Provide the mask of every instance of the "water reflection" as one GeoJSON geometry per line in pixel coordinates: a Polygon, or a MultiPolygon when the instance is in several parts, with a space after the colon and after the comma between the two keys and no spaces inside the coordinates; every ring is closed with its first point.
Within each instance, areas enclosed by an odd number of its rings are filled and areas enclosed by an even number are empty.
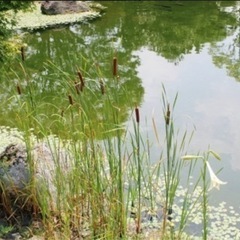
{"type": "Polygon", "coordinates": [[[33,36],[28,37],[28,42],[30,46],[35,46],[43,55],[46,50],[52,49],[52,54],[56,53],[55,58],[60,56],[63,52],[67,53],[73,51],[86,53],[91,56],[94,55],[99,58],[99,53],[104,54],[104,49],[111,47],[117,47],[117,50],[125,53],[127,60],[131,56],[131,52],[144,46],[156,52],[170,61],[178,62],[195,47],[195,52],[200,52],[205,43],[215,43],[224,39],[228,36],[232,36],[238,25],[237,16],[238,6],[236,2],[229,2],[227,3],[210,1],[205,3],[199,2],[159,2],[118,2],[116,8],[116,3],[112,2],[102,2],[102,4],[108,7],[104,16],[90,24],[70,26],[69,29],[65,29],[46,31],[40,34],[42,44],[35,44],[37,39],[33,36]],[[228,6],[232,7],[230,12],[228,6]]]}
{"type": "Polygon", "coordinates": [[[239,27],[233,31],[232,35],[222,42],[218,43],[213,43],[209,51],[213,58],[213,61],[216,66],[220,68],[226,68],[227,70],[228,75],[234,78],[238,81],[240,81],[240,45],[239,41],[240,35],[240,29],[239,27]]]}
{"type": "MultiPolygon", "coordinates": [[[[122,122],[128,120],[128,111],[135,105],[139,105],[143,99],[143,86],[145,90],[143,106],[147,115],[151,117],[151,110],[154,105],[159,108],[159,99],[162,81],[171,94],[180,93],[179,103],[181,111],[192,117],[193,122],[198,126],[200,139],[205,139],[203,143],[212,142],[219,138],[221,150],[227,148],[223,138],[230,144],[229,149],[234,138],[238,140],[237,136],[230,135],[226,136],[227,132],[234,134],[235,125],[237,121],[235,105],[240,100],[232,93],[238,90],[238,85],[233,84],[232,77],[239,81],[239,76],[238,16],[239,6],[238,2],[216,2],[212,1],[200,2],[143,1],[133,2],[111,2],[107,1],[101,3],[108,7],[103,17],[92,22],[83,24],[78,24],[63,28],[46,30],[26,35],[26,40],[28,44],[27,59],[25,66],[28,77],[39,91],[34,98],[41,103],[47,101],[66,106],[68,92],[64,92],[63,80],[67,78],[69,82],[76,80],[76,69],[80,68],[91,83],[102,77],[106,83],[109,91],[113,91],[115,86],[112,80],[111,64],[112,58],[116,53],[119,61],[119,74],[121,78],[121,87],[119,93],[119,101],[124,112],[122,122]],[[235,115],[236,122],[232,120],[229,109],[235,109],[235,115]],[[131,97],[127,99],[124,93],[126,89],[131,97]],[[225,92],[220,94],[220,89],[224,88],[225,92]],[[229,99],[228,105],[223,99],[229,99]],[[60,69],[52,68],[53,64],[60,69]],[[224,131],[216,130],[224,127],[224,131]],[[222,102],[221,109],[217,106],[222,102]],[[63,77],[61,71],[66,73],[63,77]],[[211,105],[211,111],[207,107],[211,105]],[[227,70],[227,76],[224,66],[227,70]]],[[[15,78],[15,82],[26,77],[19,66],[15,64],[14,69],[18,75],[18,80],[15,74],[8,75],[7,79],[15,78]]],[[[3,88],[6,92],[1,96],[11,95],[15,86],[4,83],[3,88]]],[[[92,111],[92,119],[98,119],[96,111],[92,111]]],[[[95,86],[92,90],[95,96],[99,89],[95,86]]],[[[5,117],[0,123],[6,123],[5,117]]],[[[94,96],[90,95],[86,99],[90,99],[94,96]]],[[[238,167],[234,162],[234,169],[238,167]]],[[[196,144],[201,147],[201,142],[196,144]]],[[[95,110],[102,108],[97,106],[95,110]]]]}
{"type": "MultiPolygon", "coordinates": [[[[143,83],[145,91],[144,102],[142,108],[142,112],[147,116],[152,116],[152,110],[161,115],[161,111],[160,107],[161,101],[160,97],[161,89],[161,85],[163,82],[172,100],[177,91],[179,94],[178,102],[175,115],[180,127],[193,128],[195,124],[197,129],[193,144],[195,147],[194,151],[203,150],[208,148],[209,143],[221,153],[227,154],[232,156],[231,164],[233,169],[240,169],[239,161],[236,160],[240,157],[237,145],[239,141],[240,135],[238,127],[238,123],[240,119],[240,114],[238,108],[240,86],[237,82],[232,81],[224,74],[224,70],[218,69],[213,65],[212,60],[208,53],[209,46],[205,46],[201,54],[193,53],[189,54],[184,61],[177,66],[168,62],[163,58],[159,56],[154,52],[144,49],[135,53],[141,58],[141,64],[138,69],[139,77],[143,79],[143,83]]],[[[159,124],[163,125],[159,119],[159,124]]]]}
{"type": "MultiPolygon", "coordinates": [[[[177,128],[183,131],[187,129],[189,133],[193,130],[195,130],[194,136],[188,149],[190,153],[197,153],[200,151],[204,151],[210,147],[220,154],[222,158],[220,165],[224,167],[221,176],[224,180],[228,181],[228,185],[221,189],[221,192],[214,192],[214,203],[218,200],[225,201],[239,208],[238,200],[240,196],[237,190],[239,185],[240,156],[239,149],[240,133],[239,128],[240,114],[238,104],[240,101],[240,85],[230,77],[226,75],[226,71],[215,67],[209,54],[210,45],[206,45],[199,54],[193,51],[185,57],[184,61],[176,65],[168,61],[154,52],[144,48],[134,53],[140,58],[141,65],[138,68],[138,75],[143,81],[143,85],[145,90],[144,101],[141,110],[142,118],[149,118],[154,117],[157,125],[160,129],[160,140],[165,141],[161,136],[164,136],[164,128],[161,98],[160,96],[163,83],[168,91],[169,99],[173,100],[177,91],[179,95],[174,114],[175,123],[177,128]]],[[[155,142],[155,138],[153,128],[149,120],[147,131],[152,142],[153,151],[151,156],[154,162],[159,160],[159,148],[155,142]]],[[[219,169],[219,161],[212,161],[214,168],[219,169]]]]}

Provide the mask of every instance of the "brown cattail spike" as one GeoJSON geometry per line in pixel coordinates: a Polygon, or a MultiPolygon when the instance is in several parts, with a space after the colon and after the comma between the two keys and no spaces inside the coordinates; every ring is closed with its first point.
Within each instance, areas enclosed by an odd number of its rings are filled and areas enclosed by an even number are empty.
{"type": "Polygon", "coordinates": [[[100,86],[102,95],[106,94],[105,93],[105,89],[104,84],[102,79],[100,79],[100,86]]]}
{"type": "Polygon", "coordinates": [[[20,96],[22,93],[21,89],[19,84],[17,84],[17,91],[20,96]]]}
{"type": "Polygon", "coordinates": [[[117,59],[115,56],[113,59],[113,76],[117,76],[117,66],[118,68],[117,63],[117,59]]]}
{"type": "Polygon", "coordinates": [[[71,95],[68,95],[69,102],[72,106],[73,104],[73,100],[71,95]]]}
{"type": "Polygon", "coordinates": [[[83,77],[80,71],[77,72],[81,85],[83,86],[81,87],[84,87],[84,82],[83,77]]]}
{"type": "Polygon", "coordinates": [[[136,106],[135,110],[136,122],[139,123],[140,123],[140,117],[139,110],[136,106]]]}
{"type": "Polygon", "coordinates": [[[169,125],[170,119],[170,113],[171,115],[170,110],[170,106],[168,103],[167,107],[167,111],[165,119],[166,123],[166,125],[169,125]]]}
{"type": "Polygon", "coordinates": [[[25,59],[25,51],[23,45],[21,48],[21,56],[23,62],[25,59]]]}

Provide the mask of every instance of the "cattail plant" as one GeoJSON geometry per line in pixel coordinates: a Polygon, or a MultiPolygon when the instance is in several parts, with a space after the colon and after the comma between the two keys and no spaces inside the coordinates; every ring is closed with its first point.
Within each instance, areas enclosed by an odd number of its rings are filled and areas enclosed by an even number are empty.
{"type": "Polygon", "coordinates": [[[140,152],[140,130],[139,132],[140,116],[139,109],[137,106],[135,109],[135,113],[136,123],[138,123],[134,125],[135,136],[136,140],[136,150],[137,168],[137,179],[138,197],[138,206],[137,217],[136,228],[136,232],[138,235],[141,231],[141,172],[142,172],[140,152]]]}
{"type": "MultiPolygon", "coordinates": [[[[156,122],[153,120],[154,131],[160,147],[159,151],[160,157],[156,167],[152,171],[152,162],[158,159],[150,154],[151,139],[144,139],[140,126],[141,117],[138,102],[133,109],[133,133],[129,131],[122,125],[125,105],[122,105],[122,90],[124,94],[124,100],[131,105],[134,100],[131,93],[119,82],[117,57],[113,57],[113,77],[116,83],[108,92],[104,74],[98,68],[98,75],[90,76],[93,81],[84,82],[81,71],[75,68],[75,78],[69,83],[69,74],[61,71],[64,99],[53,101],[53,111],[48,114],[45,103],[38,104],[42,99],[35,98],[39,90],[24,71],[28,85],[22,90],[20,76],[17,83],[15,93],[20,95],[24,93],[25,97],[18,97],[19,106],[15,114],[19,120],[16,125],[27,132],[33,125],[37,133],[46,136],[50,133],[54,133],[55,129],[50,129],[58,124],[58,135],[62,136],[59,132],[63,132],[64,140],[63,146],[69,151],[69,155],[73,161],[73,168],[63,179],[63,172],[60,168],[58,150],[62,148],[56,141],[51,150],[54,154],[54,161],[56,167],[55,176],[58,199],[58,206],[57,213],[52,213],[51,208],[48,203],[49,198],[47,189],[41,192],[40,206],[43,218],[48,225],[50,233],[63,231],[65,236],[57,239],[70,239],[77,232],[81,238],[84,231],[89,233],[88,239],[128,239],[127,224],[129,213],[135,219],[134,230],[137,235],[142,232],[145,221],[144,208],[151,201],[151,212],[155,213],[155,204],[163,214],[159,223],[161,230],[159,239],[182,239],[181,235],[187,223],[190,210],[189,201],[194,202],[188,195],[184,198],[181,222],[175,229],[171,228],[171,233],[179,229],[178,237],[168,238],[170,221],[174,222],[175,203],[177,199],[176,190],[182,177],[181,172],[184,161],[179,161],[186,144],[186,133],[180,140],[178,133],[175,129],[173,119],[175,103],[167,102],[165,89],[163,89],[163,122],[165,134],[158,135],[156,122]],[[100,124],[103,138],[99,140],[97,129],[100,124]],[[161,199],[157,199],[155,189],[161,193],[161,199]],[[55,221],[59,213],[62,217],[61,222],[55,221]],[[55,118],[49,119],[50,114],[55,118]],[[81,94],[85,85],[84,94],[81,94]],[[96,88],[90,88],[91,84],[96,88]],[[46,119],[48,124],[42,121],[46,119]],[[70,139],[69,143],[64,139],[70,139]],[[95,116],[95,111],[99,111],[95,116]],[[89,229],[85,230],[88,225],[89,229]]],[[[203,238],[207,239],[208,216],[207,211],[208,204],[206,172],[209,167],[206,161],[201,176],[204,184],[203,205],[203,238]]],[[[213,187],[225,183],[220,181],[211,172],[213,187]]],[[[194,164],[191,162],[188,178],[188,187],[192,187],[189,180],[194,164]]],[[[22,49],[22,59],[24,62],[24,49],[22,49]]],[[[27,147],[31,149],[30,142],[27,147]]],[[[47,81],[49,76],[45,76],[47,81]]],[[[3,193],[0,199],[4,197],[3,193]]]]}
{"type": "MultiPolygon", "coordinates": [[[[162,227],[162,234],[165,235],[167,225],[167,221],[171,221],[172,217],[171,218],[172,212],[172,208],[175,197],[175,193],[180,180],[180,176],[179,176],[182,165],[182,163],[178,161],[177,157],[178,151],[183,151],[184,141],[184,136],[182,142],[178,148],[178,144],[177,139],[175,139],[175,131],[173,121],[171,114],[170,105],[167,100],[166,90],[163,85],[163,92],[162,96],[163,104],[163,112],[165,120],[165,143],[166,143],[165,147],[166,151],[165,150],[166,163],[163,164],[164,174],[164,179],[166,188],[165,190],[165,194],[164,213],[162,227]]],[[[176,103],[178,94],[176,96],[172,108],[173,110],[176,103]]]]}

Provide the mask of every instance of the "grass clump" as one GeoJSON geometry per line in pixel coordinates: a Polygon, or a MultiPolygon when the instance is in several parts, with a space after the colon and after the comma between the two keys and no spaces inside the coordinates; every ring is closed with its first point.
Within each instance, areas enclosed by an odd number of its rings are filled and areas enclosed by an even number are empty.
{"type": "MultiPolygon", "coordinates": [[[[207,239],[208,231],[208,190],[209,180],[207,176],[207,164],[210,151],[203,158],[199,155],[188,155],[187,148],[193,135],[175,129],[173,114],[177,100],[177,96],[171,104],[168,100],[164,86],[162,92],[163,113],[162,126],[157,126],[154,119],[152,119],[153,130],[159,146],[159,155],[157,159],[151,159],[151,138],[145,137],[142,128],[140,101],[143,92],[139,91],[134,97],[129,93],[117,67],[117,58],[113,57],[113,76],[105,78],[99,68],[96,75],[89,74],[87,65],[76,68],[76,72],[72,74],[64,71],[51,62],[46,64],[53,78],[61,79],[52,89],[46,89],[50,94],[39,97],[39,85],[31,79],[23,64],[20,65],[20,72],[14,72],[17,82],[8,101],[11,107],[10,111],[16,127],[22,131],[21,139],[25,144],[28,155],[27,161],[31,176],[28,187],[30,191],[22,204],[17,208],[22,211],[31,205],[30,213],[36,211],[36,215],[43,225],[44,236],[48,239],[131,239],[147,238],[151,239],[191,239],[191,235],[197,234],[190,229],[192,213],[196,210],[202,212],[200,223],[203,229],[203,239],[207,239]],[[195,168],[200,166],[201,171],[193,184],[191,177],[195,168]],[[36,157],[31,151],[37,151],[36,144],[43,144],[36,157]],[[133,114],[127,126],[123,123],[127,120],[130,110],[133,114]],[[162,136],[163,141],[159,139],[160,129],[164,129],[162,136]],[[41,174],[40,178],[36,178],[36,168],[41,174]],[[19,74],[23,74],[25,81],[21,78],[19,74]],[[54,89],[58,94],[51,94],[54,89]],[[187,187],[182,190],[182,183],[187,187]],[[180,189],[185,195],[179,194],[180,189]]],[[[8,216],[16,216],[16,210],[10,207],[16,203],[17,196],[13,199],[5,198],[9,204],[0,206],[6,210],[6,206],[10,206],[8,216]]],[[[47,82],[49,76],[45,76],[47,82]]]]}

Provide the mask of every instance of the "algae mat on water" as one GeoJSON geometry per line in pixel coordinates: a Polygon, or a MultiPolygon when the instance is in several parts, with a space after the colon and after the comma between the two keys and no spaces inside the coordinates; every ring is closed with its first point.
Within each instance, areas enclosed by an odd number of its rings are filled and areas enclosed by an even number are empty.
{"type": "Polygon", "coordinates": [[[41,3],[35,3],[35,5],[32,10],[26,12],[22,11],[19,11],[16,15],[14,12],[10,11],[7,12],[9,18],[15,18],[17,23],[16,24],[13,28],[14,29],[23,29],[30,30],[41,29],[49,27],[53,27],[58,25],[62,25],[66,24],[83,22],[94,19],[101,16],[100,11],[104,9],[105,8],[101,5],[96,3],[90,5],[91,9],[90,11],[78,13],[61,14],[57,15],[45,15],[41,13],[40,4],[41,3]]]}

